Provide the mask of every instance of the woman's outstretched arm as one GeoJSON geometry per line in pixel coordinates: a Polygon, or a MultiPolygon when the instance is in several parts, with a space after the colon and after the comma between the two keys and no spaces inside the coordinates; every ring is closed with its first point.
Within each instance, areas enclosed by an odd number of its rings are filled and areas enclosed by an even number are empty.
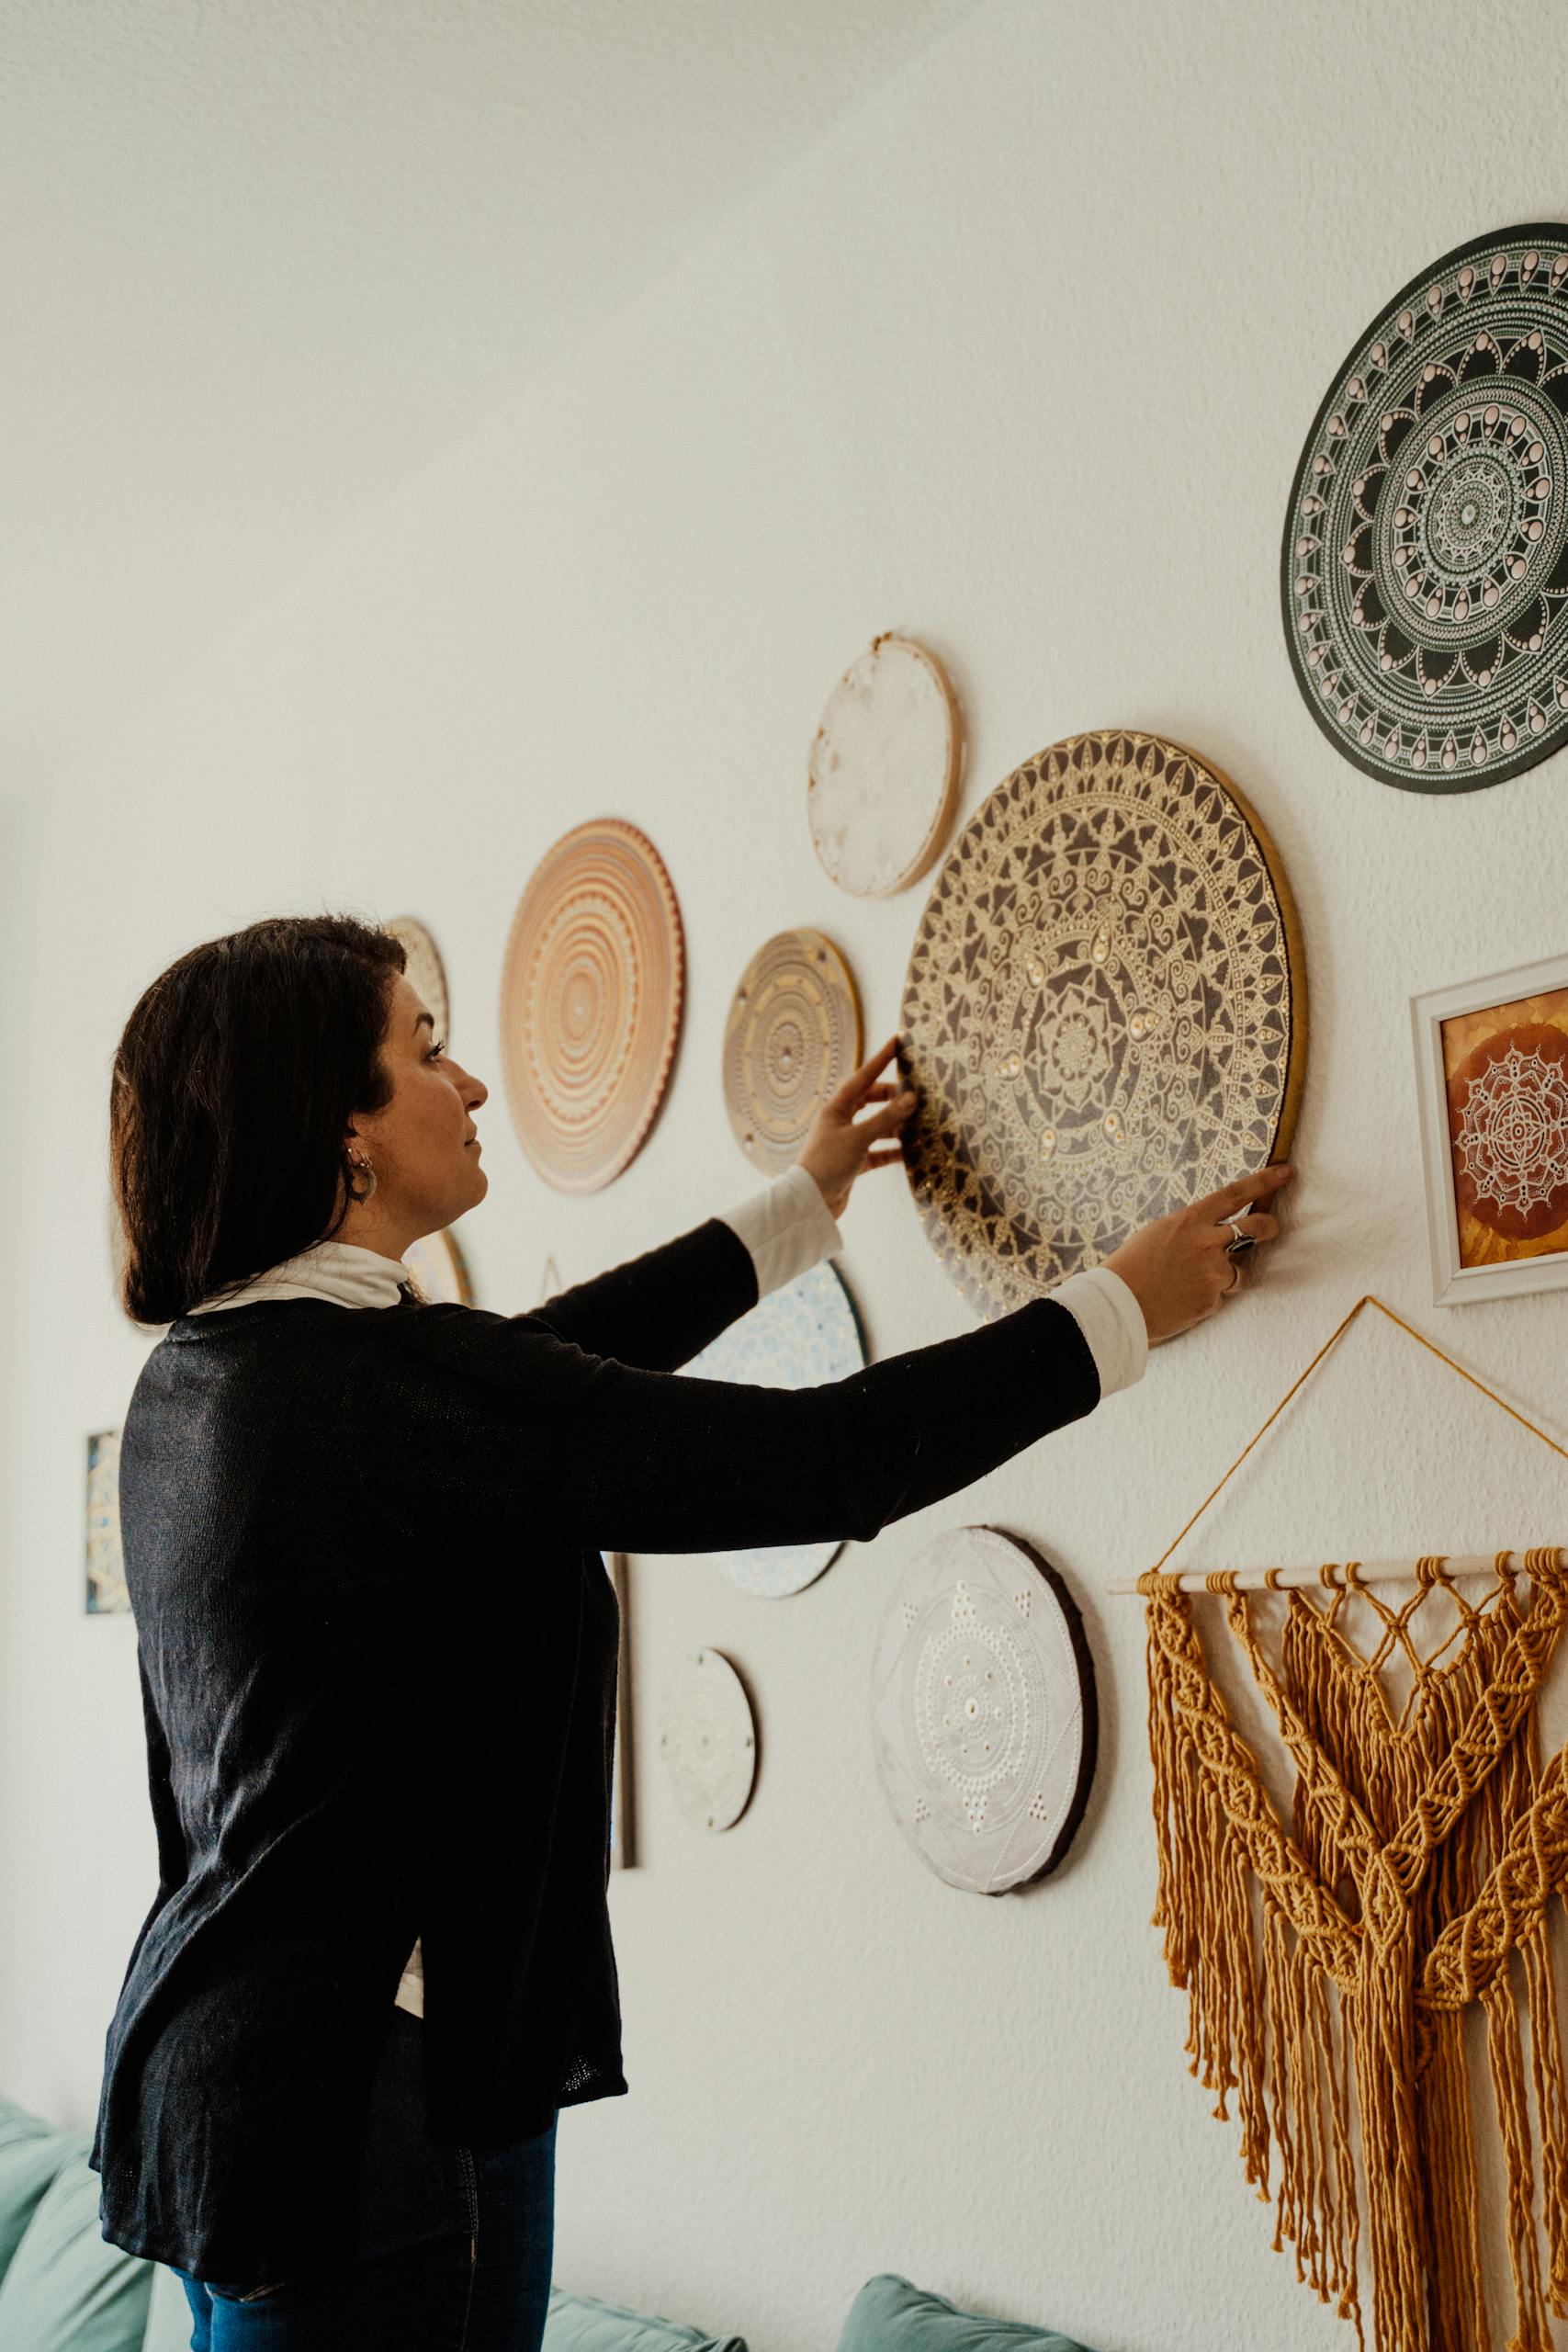
{"type": "Polygon", "coordinates": [[[847,1079],[817,1116],[796,1166],[735,1210],[542,1305],[536,1316],[560,1337],[589,1351],[649,1370],[673,1371],[688,1362],[762,1296],[832,1254],[839,1243],[837,1219],[860,1172],[902,1160],[897,1135],[913,1109],[914,1099],[883,1080],[897,1044],[891,1039],[847,1079]]]}

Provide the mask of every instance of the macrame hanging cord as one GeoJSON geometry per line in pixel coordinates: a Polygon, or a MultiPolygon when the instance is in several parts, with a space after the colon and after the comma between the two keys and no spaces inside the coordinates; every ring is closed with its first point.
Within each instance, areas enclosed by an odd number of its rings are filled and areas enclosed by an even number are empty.
{"type": "Polygon", "coordinates": [[[1183,1577],[1164,1571],[1173,1552],[1363,1308],[1373,1306],[1566,1461],[1568,1452],[1373,1296],[1357,1303],[1136,1589],[1146,1599],[1158,1884],[1156,1914],[1172,1981],[1189,1993],[1190,2065],[1227,2116],[1235,2099],[1247,2177],[1277,2206],[1276,2247],[1292,2245],[1299,2278],[1364,2333],[1359,2267],[1363,2234],[1371,2268],[1371,2335],[1376,2352],[1494,2352],[1483,2288],[1483,2218],[1476,2137],[1487,2088],[1506,2190],[1502,2218],[1516,2308],[1506,2352],[1551,2352],[1551,2314],[1568,2318],[1568,2107],[1549,1930],[1568,1874],[1568,1749],[1540,1766],[1536,1699],[1568,1616],[1568,1579],[1556,1546],[1526,1552],[1521,1583],[1502,1551],[1480,1601],[1463,1598],[1444,1558],[1428,1555],[1406,1573],[1410,1597],[1391,1606],[1350,1561],[1320,1570],[1321,1593],[1290,1590],[1276,1659],[1266,1653],[1245,1586],[1280,1589],[1280,1570],[1205,1577],[1269,1709],[1296,1774],[1290,1826],[1281,1821],[1212,1677],[1183,1577]],[[1425,1656],[1414,1623],[1436,1597],[1452,1608],[1452,1630],[1425,1656]],[[1472,2081],[1463,2020],[1473,2007],[1484,2029],[1486,2080],[1472,2081]],[[1348,1639],[1351,1607],[1378,1629],[1369,1656],[1348,1639]],[[1394,1664],[1409,1671],[1409,1695],[1396,1713],[1384,1676],[1394,1664]]]}

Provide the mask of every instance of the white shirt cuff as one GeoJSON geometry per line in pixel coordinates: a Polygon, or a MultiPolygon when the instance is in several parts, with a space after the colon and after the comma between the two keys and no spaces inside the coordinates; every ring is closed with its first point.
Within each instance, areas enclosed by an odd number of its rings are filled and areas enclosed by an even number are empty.
{"type": "Polygon", "coordinates": [[[838,1250],[842,1244],[839,1227],[812,1174],[796,1165],[733,1210],[723,1214],[722,1219],[738,1236],[752,1256],[760,1299],[788,1283],[838,1250]]]}
{"type": "Polygon", "coordinates": [[[1072,1314],[1093,1356],[1099,1376],[1101,1398],[1137,1383],[1147,1366],[1148,1342],[1145,1317],[1132,1289],[1106,1265],[1074,1274],[1049,1295],[1072,1314]]]}

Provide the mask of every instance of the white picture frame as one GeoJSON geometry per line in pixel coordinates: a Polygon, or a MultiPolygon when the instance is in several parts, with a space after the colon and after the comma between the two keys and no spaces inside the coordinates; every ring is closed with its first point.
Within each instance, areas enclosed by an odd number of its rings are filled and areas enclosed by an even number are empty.
{"type": "Polygon", "coordinates": [[[1451,1306],[1568,1286],[1568,1248],[1481,1265],[1462,1263],[1460,1220],[1449,1119],[1448,1077],[1444,1053],[1444,1025],[1458,1016],[1497,1009],[1500,1012],[1525,1000],[1568,989],[1568,953],[1415,996],[1410,1001],[1434,1305],[1451,1306]]]}

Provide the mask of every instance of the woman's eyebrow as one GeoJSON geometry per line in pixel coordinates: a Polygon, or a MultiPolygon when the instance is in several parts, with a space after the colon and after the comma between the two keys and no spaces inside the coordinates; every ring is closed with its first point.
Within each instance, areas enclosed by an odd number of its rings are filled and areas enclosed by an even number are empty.
{"type": "Polygon", "coordinates": [[[428,1025],[434,1031],[434,1018],[432,1013],[427,1011],[423,1011],[416,1016],[415,1026],[416,1034],[421,1025],[428,1025]]]}

